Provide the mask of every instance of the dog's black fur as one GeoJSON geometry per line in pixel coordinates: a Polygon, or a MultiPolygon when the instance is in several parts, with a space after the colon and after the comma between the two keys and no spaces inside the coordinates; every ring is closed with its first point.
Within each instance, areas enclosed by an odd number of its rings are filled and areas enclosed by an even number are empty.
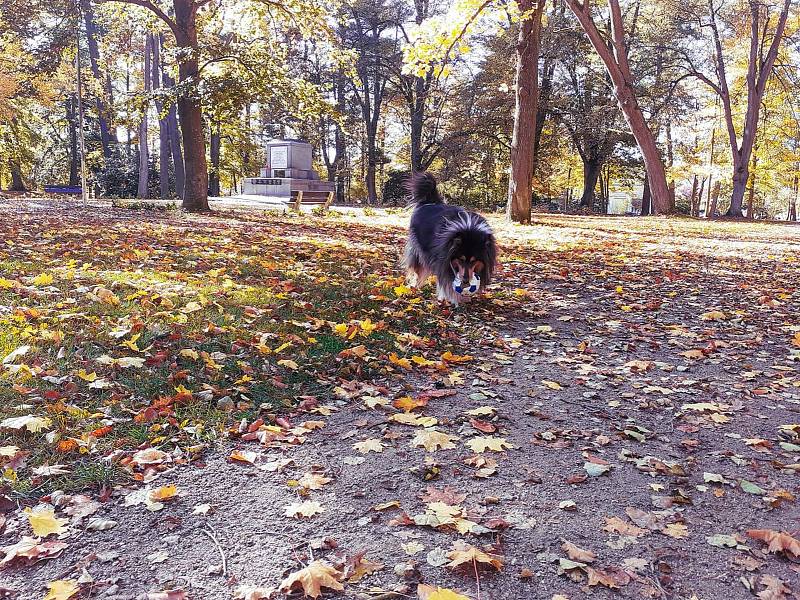
{"type": "Polygon", "coordinates": [[[479,290],[483,290],[490,282],[496,265],[497,251],[494,235],[487,221],[480,215],[458,206],[446,204],[437,187],[436,179],[430,173],[422,172],[412,176],[407,183],[414,209],[411,218],[404,262],[414,285],[422,285],[430,274],[436,275],[439,300],[447,300],[457,305],[466,298],[455,291],[453,284],[458,268],[468,280],[474,271],[480,278],[479,290]]]}

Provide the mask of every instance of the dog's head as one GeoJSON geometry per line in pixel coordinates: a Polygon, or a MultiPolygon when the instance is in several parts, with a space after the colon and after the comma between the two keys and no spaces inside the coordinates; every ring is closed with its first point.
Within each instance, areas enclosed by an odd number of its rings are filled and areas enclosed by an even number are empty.
{"type": "Polygon", "coordinates": [[[488,285],[495,260],[495,252],[493,236],[489,234],[483,234],[479,232],[465,232],[453,237],[450,242],[449,255],[449,265],[453,274],[453,290],[459,294],[472,294],[488,285]]]}

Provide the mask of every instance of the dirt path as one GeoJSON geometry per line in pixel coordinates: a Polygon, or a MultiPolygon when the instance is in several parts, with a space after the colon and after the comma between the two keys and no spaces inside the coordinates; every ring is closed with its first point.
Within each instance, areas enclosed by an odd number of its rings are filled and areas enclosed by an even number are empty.
{"type": "MultiPolygon", "coordinates": [[[[792,231],[777,241],[762,231],[722,231],[710,239],[692,227],[676,232],[662,221],[660,233],[621,234],[619,219],[591,223],[548,223],[533,229],[539,238],[502,232],[506,261],[502,288],[515,289],[524,302],[482,301],[448,318],[472,358],[451,357],[448,369],[402,370],[335,391],[304,411],[292,413],[258,442],[235,435],[191,465],[160,469],[149,487],[176,485],[178,496],[153,513],[142,504],[124,506],[134,488],[119,489],[89,518],[115,520],[114,528],[93,532],[76,525],[69,548],[57,559],[0,573],[0,582],[25,599],[41,598],[49,580],[85,577],[84,593],[96,598],[145,599],[150,591],[183,590],[190,600],[232,598],[241,590],[263,587],[263,598],[288,575],[319,559],[352,573],[358,554],[383,566],[358,581],[346,582],[341,598],[415,598],[420,581],[484,600],[576,598],[800,598],[800,569],[790,549],[767,554],[766,544],[746,534],[751,529],[798,533],[800,518],[797,504],[800,439],[800,381],[795,370],[799,354],[790,341],[798,330],[797,254],[800,242],[792,231]],[[502,560],[500,572],[490,565],[447,568],[459,539],[502,560]],[[285,516],[289,504],[315,501],[324,512],[302,519],[285,516]],[[411,399],[404,412],[389,404],[405,396],[411,399]],[[424,442],[444,445],[426,453],[424,442]]],[[[17,538],[20,526],[5,531],[4,543],[17,538]]],[[[259,429],[250,419],[240,430],[259,429]]]]}

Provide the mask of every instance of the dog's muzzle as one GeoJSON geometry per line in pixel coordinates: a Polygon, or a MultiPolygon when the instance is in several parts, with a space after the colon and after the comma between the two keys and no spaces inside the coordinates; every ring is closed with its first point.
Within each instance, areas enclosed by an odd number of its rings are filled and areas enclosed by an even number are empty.
{"type": "Polygon", "coordinates": [[[474,272],[469,282],[469,286],[465,288],[460,275],[457,274],[453,282],[453,288],[456,293],[464,295],[473,294],[477,291],[480,284],[480,277],[474,272]]]}

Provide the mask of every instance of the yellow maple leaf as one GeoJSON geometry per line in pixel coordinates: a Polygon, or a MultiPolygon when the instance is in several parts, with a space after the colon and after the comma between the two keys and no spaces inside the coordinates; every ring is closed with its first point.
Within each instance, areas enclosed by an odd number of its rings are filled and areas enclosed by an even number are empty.
{"type": "Polygon", "coordinates": [[[200,357],[199,356],[198,352],[192,349],[182,349],[179,354],[183,357],[188,358],[192,358],[190,359],[196,360],[200,357]]]}
{"type": "Polygon", "coordinates": [[[391,363],[399,366],[405,369],[410,370],[412,367],[411,362],[406,358],[399,358],[396,353],[393,352],[389,354],[389,359],[391,363]]]}
{"type": "Polygon", "coordinates": [[[67,600],[75,595],[79,590],[79,586],[77,580],[57,580],[48,583],[48,592],[44,599],[45,600],[67,600]]]}
{"type": "Polygon", "coordinates": [[[413,288],[405,285],[401,285],[393,288],[393,290],[396,296],[401,297],[407,295],[413,294],[413,288]]]}
{"type": "Polygon", "coordinates": [[[469,598],[450,589],[429,586],[425,584],[419,584],[417,590],[419,600],[469,600],[469,598]]]}
{"type": "Polygon", "coordinates": [[[155,502],[158,501],[170,500],[176,496],[178,492],[176,485],[165,485],[167,486],[162,486],[151,491],[148,496],[150,500],[155,502]]]}
{"type": "Polygon", "coordinates": [[[660,530],[666,535],[673,538],[680,539],[685,538],[689,536],[689,532],[687,526],[683,524],[679,523],[669,523],[664,529],[660,530]]]}
{"type": "Polygon", "coordinates": [[[438,421],[435,417],[425,416],[421,416],[411,413],[397,413],[390,416],[389,420],[404,424],[413,426],[428,427],[436,425],[438,421]]]}
{"type": "Polygon", "coordinates": [[[376,330],[377,326],[368,318],[359,322],[360,331],[360,335],[364,337],[369,336],[372,332],[376,330]]]}
{"type": "Polygon", "coordinates": [[[456,447],[453,442],[459,438],[431,429],[425,429],[417,432],[411,442],[412,446],[416,447],[420,446],[424,447],[426,451],[433,452],[439,449],[452,449],[456,447]]]}
{"type": "Polygon", "coordinates": [[[515,447],[504,438],[488,436],[482,436],[470,439],[464,444],[476,453],[482,453],[488,450],[499,452],[515,447]]]}
{"type": "Polygon", "coordinates": [[[32,279],[32,284],[36,286],[41,286],[53,284],[54,278],[51,274],[45,273],[41,273],[32,279]]]}
{"type": "Polygon", "coordinates": [[[455,363],[462,363],[472,361],[473,357],[470,355],[454,355],[449,351],[445,351],[441,356],[442,360],[446,362],[455,363]]]}
{"type": "Polygon", "coordinates": [[[79,378],[85,381],[89,382],[93,382],[97,380],[97,376],[96,372],[88,373],[82,368],[77,374],[79,378]]]}
{"type": "Polygon", "coordinates": [[[296,370],[300,367],[299,366],[295,361],[287,359],[282,359],[284,360],[279,360],[277,364],[283,366],[292,370],[296,370]]]}
{"type": "Polygon", "coordinates": [[[481,564],[489,565],[500,571],[503,564],[501,557],[487,553],[469,544],[460,541],[453,544],[455,549],[446,555],[452,561],[446,565],[451,568],[456,568],[462,565],[472,563],[476,565],[481,564]]]}
{"type": "Polygon", "coordinates": [[[0,289],[10,289],[13,287],[15,287],[16,283],[14,280],[11,280],[0,277],[0,289]]]}
{"type": "Polygon", "coordinates": [[[24,511],[32,528],[34,535],[38,537],[46,537],[52,534],[59,534],[65,531],[65,526],[69,521],[66,519],[60,519],[55,516],[54,507],[47,505],[39,505],[33,509],[25,507],[24,511]]]}
{"type": "Polygon", "coordinates": [[[343,591],[344,587],[340,582],[343,576],[342,572],[338,570],[325,561],[318,560],[311,563],[306,567],[287,576],[280,584],[280,590],[283,592],[289,592],[298,586],[302,587],[304,595],[314,598],[318,598],[322,593],[321,588],[324,587],[339,591],[343,591]]]}
{"type": "Polygon", "coordinates": [[[547,388],[555,390],[561,390],[562,386],[558,383],[553,381],[547,380],[542,380],[542,384],[546,386],[547,388]]]}

